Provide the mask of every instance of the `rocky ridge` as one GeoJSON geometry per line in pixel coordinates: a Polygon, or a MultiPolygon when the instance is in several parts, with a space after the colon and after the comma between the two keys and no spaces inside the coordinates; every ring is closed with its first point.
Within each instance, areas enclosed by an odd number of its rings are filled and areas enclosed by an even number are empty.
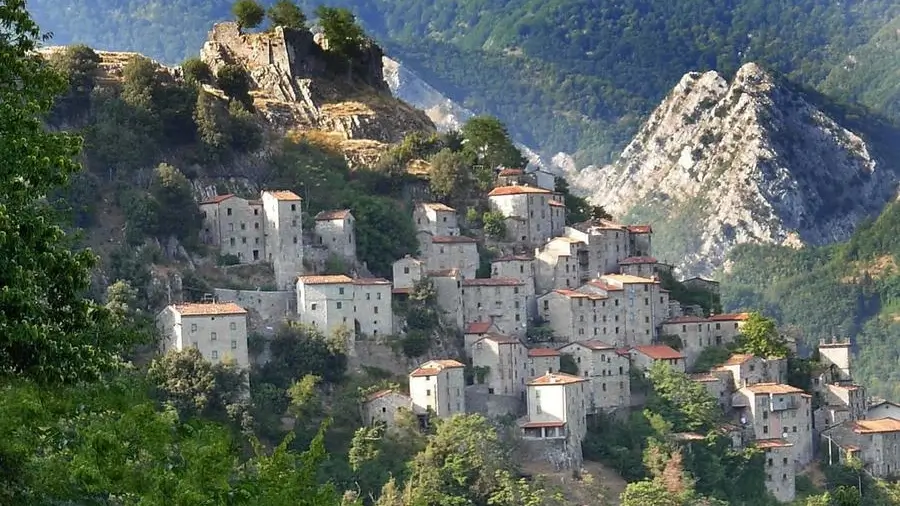
{"type": "Polygon", "coordinates": [[[773,243],[790,245],[825,244],[846,239],[860,221],[880,211],[885,203],[894,196],[897,179],[896,162],[878,154],[878,148],[860,134],[846,128],[801,93],[752,62],[741,67],[731,83],[714,71],[686,74],[655,111],[613,164],[602,168],[590,168],[572,176],[573,182],[594,203],[627,220],[644,220],[654,223],[657,256],[678,266],[685,274],[707,274],[723,265],[728,249],[739,243],[773,243]]]}

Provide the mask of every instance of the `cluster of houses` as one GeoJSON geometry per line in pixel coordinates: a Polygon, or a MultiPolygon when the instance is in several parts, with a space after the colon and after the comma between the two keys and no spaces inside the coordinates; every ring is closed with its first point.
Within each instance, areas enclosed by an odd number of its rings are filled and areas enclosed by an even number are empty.
{"type": "MultiPolygon", "coordinates": [[[[307,274],[310,247],[339,256],[356,266],[354,218],[349,210],[326,211],[316,215],[313,230],[302,230],[300,197],[289,191],[263,191],[260,200],[248,200],[232,195],[218,196],[199,204],[204,216],[202,239],[242,263],[268,262],[274,266],[279,306],[278,315],[315,326],[328,334],[342,330],[357,340],[400,333],[403,319],[394,314],[394,302],[408,297],[424,282],[431,283],[443,325],[457,327],[464,338],[465,356],[426,361],[408,374],[408,393],[388,389],[369,395],[362,405],[364,422],[393,425],[400,410],[409,410],[423,419],[475,412],[493,416],[515,415],[527,451],[562,468],[581,463],[581,446],[590,416],[638,407],[643,400],[632,392],[631,378],[659,361],[683,373],[690,370],[704,348],[734,343],[748,314],[688,315],[661,285],[660,275],[673,269],[652,257],[652,228],[648,225],[621,225],[601,218],[566,226],[563,198],[548,185],[536,185],[520,171],[506,169],[498,175],[499,185],[488,194],[490,207],[504,215],[508,236],[497,243],[507,253],[491,260],[490,277],[476,277],[481,261],[477,239],[462,235],[457,211],[442,203],[418,202],[413,213],[420,253],[395,260],[392,279],[356,276],[307,274]],[[526,339],[532,326],[553,339],[526,339]],[[571,365],[560,371],[564,359],[571,365]]],[[[787,360],[738,354],[710,371],[689,376],[708,390],[733,422],[723,428],[737,447],[753,445],[766,453],[766,486],[778,500],[793,501],[795,475],[810,463],[821,443],[834,461],[856,455],[875,477],[900,472],[900,406],[885,402],[869,405],[863,387],[852,383],[849,342],[820,345],[820,364],[810,393],[787,385],[787,360]]],[[[158,315],[163,351],[195,347],[212,362],[230,357],[242,366],[249,366],[247,347],[247,310],[263,312],[263,298],[259,294],[232,301],[170,305],[158,315]]],[[[696,277],[684,283],[715,291],[716,283],[696,277]]],[[[678,434],[686,446],[704,437],[698,434],[678,434]]]]}

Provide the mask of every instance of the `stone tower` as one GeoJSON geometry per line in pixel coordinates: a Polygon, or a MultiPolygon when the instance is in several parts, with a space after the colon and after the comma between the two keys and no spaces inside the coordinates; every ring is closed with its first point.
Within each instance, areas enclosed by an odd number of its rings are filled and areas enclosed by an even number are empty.
{"type": "Polygon", "coordinates": [[[847,341],[845,342],[832,342],[830,343],[820,342],[818,349],[822,364],[829,366],[833,366],[835,370],[835,376],[832,381],[852,381],[851,360],[851,343],[847,341]]]}
{"type": "Polygon", "coordinates": [[[301,213],[301,197],[290,191],[264,191],[262,195],[263,206],[265,217],[265,243],[267,260],[273,264],[277,288],[279,290],[293,290],[296,278],[303,272],[303,247],[301,213]]]}

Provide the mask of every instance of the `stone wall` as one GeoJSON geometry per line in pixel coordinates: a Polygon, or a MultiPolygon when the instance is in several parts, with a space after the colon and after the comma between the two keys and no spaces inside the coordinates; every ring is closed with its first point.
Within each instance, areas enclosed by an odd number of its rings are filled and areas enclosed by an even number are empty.
{"type": "Polygon", "coordinates": [[[528,439],[522,438],[520,446],[518,446],[521,462],[528,462],[539,461],[548,463],[558,471],[571,470],[579,470],[583,462],[582,450],[579,444],[577,448],[568,443],[565,438],[551,439],[528,439]]]}
{"type": "Polygon", "coordinates": [[[489,418],[502,416],[511,414],[517,417],[525,414],[525,408],[523,399],[518,396],[488,394],[488,385],[472,385],[466,387],[465,391],[466,407],[467,412],[472,413],[479,413],[489,418]]]}
{"type": "Polygon", "coordinates": [[[296,292],[290,291],[232,290],[234,289],[215,288],[215,294],[216,300],[222,302],[234,302],[251,312],[251,327],[276,324],[288,317],[296,314],[296,292]]]}

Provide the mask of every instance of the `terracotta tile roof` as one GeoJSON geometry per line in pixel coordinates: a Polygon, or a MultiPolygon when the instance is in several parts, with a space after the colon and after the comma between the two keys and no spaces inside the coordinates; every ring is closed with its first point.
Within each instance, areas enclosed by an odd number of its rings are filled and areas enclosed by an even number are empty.
{"type": "Polygon", "coordinates": [[[571,227],[583,232],[588,232],[589,229],[594,228],[613,230],[625,230],[625,226],[608,220],[600,220],[592,219],[582,222],[571,225],[573,226],[571,227]]]}
{"type": "Polygon", "coordinates": [[[549,203],[550,206],[558,207],[562,207],[564,208],[566,207],[565,203],[553,200],[550,200],[549,203]]]}
{"type": "Polygon", "coordinates": [[[418,377],[435,376],[440,373],[440,369],[436,368],[427,368],[421,367],[412,371],[410,374],[411,377],[418,377]]]}
{"type": "Polygon", "coordinates": [[[563,373],[549,373],[531,380],[526,384],[529,386],[558,385],[576,384],[587,381],[587,379],[563,373]]]}
{"type": "Polygon", "coordinates": [[[528,350],[528,357],[549,357],[558,356],[561,354],[558,350],[551,348],[532,348],[528,350]]]}
{"type": "Polygon", "coordinates": [[[455,212],[455,209],[446,205],[442,203],[422,203],[421,206],[434,211],[439,212],[455,212]]]}
{"type": "Polygon", "coordinates": [[[485,334],[489,331],[493,324],[492,322],[472,322],[467,325],[465,331],[466,334],[485,334]]]}
{"type": "Polygon", "coordinates": [[[650,225],[630,225],[626,227],[629,232],[635,234],[643,234],[652,233],[652,229],[650,225]]]}
{"type": "Polygon", "coordinates": [[[532,261],[535,259],[528,255],[506,255],[493,259],[492,262],[499,262],[520,261],[532,261]]]}
{"type": "Polygon", "coordinates": [[[459,275],[459,269],[455,268],[439,270],[432,270],[427,272],[428,277],[454,277],[459,275]]]}
{"type": "Polygon", "coordinates": [[[519,286],[524,284],[521,280],[513,278],[503,278],[499,277],[497,278],[486,278],[464,279],[462,282],[462,286],[515,286],[519,286]]]}
{"type": "Polygon", "coordinates": [[[200,202],[200,205],[213,204],[217,204],[222,202],[235,196],[234,194],[230,194],[218,195],[204,201],[200,202]]]}
{"type": "Polygon", "coordinates": [[[392,283],[386,279],[382,278],[357,278],[352,280],[353,285],[389,285],[392,283]]]}
{"type": "Polygon", "coordinates": [[[527,194],[551,194],[552,192],[543,188],[521,185],[514,185],[512,186],[503,186],[495,188],[488,194],[489,197],[504,196],[527,194]]]}
{"type": "Polygon", "coordinates": [[[622,291],[623,289],[622,287],[611,284],[603,280],[594,280],[587,283],[589,285],[607,291],[622,291]]]}
{"type": "Polygon", "coordinates": [[[732,313],[730,314],[726,314],[712,315],[707,319],[710,321],[744,321],[749,319],[750,313],[732,313]]]}
{"type": "Polygon", "coordinates": [[[789,385],[774,383],[759,383],[752,385],[743,388],[745,388],[755,394],[784,394],[803,393],[803,390],[789,385]]]}
{"type": "Polygon", "coordinates": [[[565,236],[562,236],[558,237],[552,238],[550,242],[564,242],[572,244],[582,243],[583,245],[583,241],[580,240],[575,238],[565,236]]]}
{"type": "Polygon", "coordinates": [[[662,360],[683,359],[684,355],[680,352],[666,345],[647,345],[643,346],[638,346],[633,348],[634,350],[655,360],[662,360]]]}
{"type": "Polygon", "coordinates": [[[409,294],[412,292],[412,288],[393,288],[392,290],[392,294],[409,294]]]}
{"type": "Polygon", "coordinates": [[[503,176],[512,176],[523,175],[524,171],[521,169],[510,168],[506,168],[506,169],[501,170],[498,175],[502,177],[503,176]]]}
{"type": "Polygon", "coordinates": [[[617,354],[624,357],[630,357],[630,349],[628,348],[617,348],[616,351],[617,354]]]}
{"type": "Polygon", "coordinates": [[[658,281],[648,278],[624,274],[609,274],[601,277],[602,280],[611,281],[623,284],[657,284],[658,281]]]}
{"type": "Polygon", "coordinates": [[[673,324],[696,323],[701,323],[706,322],[706,319],[692,315],[684,315],[682,316],[674,317],[667,320],[662,323],[665,324],[673,324]]]}
{"type": "Polygon", "coordinates": [[[300,276],[299,281],[306,285],[327,284],[332,284],[353,283],[353,280],[349,277],[345,275],[311,275],[307,276],[300,276]]]}
{"type": "Polygon", "coordinates": [[[464,364],[452,359],[439,359],[435,360],[430,360],[422,364],[418,369],[434,369],[439,370],[451,368],[463,368],[464,364]]]}
{"type": "Polygon", "coordinates": [[[322,221],[341,220],[349,218],[352,212],[348,209],[344,209],[342,210],[333,210],[323,211],[319,213],[315,216],[315,221],[322,221]]]}
{"type": "Polygon", "coordinates": [[[475,342],[477,342],[485,340],[489,340],[501,345],[509,345],[522,344],[518,339],[512,337],[499,334],[489,333],[482,338],[475,342]]]}
{"type": "Polygon", "coordinates": [[[612,345],[598,340],[590,340],[586,341],[582,341],[576,342],[592,350],[612,350],[616,348],[612,345]]]}
{"type": "Polygon", "coordinates": [[[390,394],[395,394],[404,395],[396,392],[392,389],[386,389],[375,392],[371,394],[366,397],[366,402],[370,402],[375,400],[386,396],[390,394]]]}
{"type": "Polygon", "coordinates": [[[711,382],[716,382],[720,381],[718,377],[708,373],[699,373],[695,374],[690,374],[689,378],[693,381],[704,383],[711,382]]]}
{"type": "Polygon", "coordinates": [[[302,199],[295,193],[289,190],[274,190],[263,192],[269,194],[273,196],[276,200],[289,201],[298,201],[302,199]]]}
{"type": "MultiPolygon", "coordinates": [[[[573,298],[588,298],[593,296],[588,294],[569,289],[556,289],[552,292],[568,297],[573,298]]],[[[604,297],[596,296],[598,298],[602,298],[604,297]]]]}
{"type": "Polygon", "coordinates": [[[529,421],[531,422],[526,422],[520,425],[520,427],[525,428],[545,428],[564,427],[566,422],[559,421],[555,421],[539,422],[529,421]]]}
{"type": "Polygon", "coordinates": [[[891,432],[900,432],[900,421],[894,418],[888,417],[884,418],[871,420],[859,420],[855,422],[853,431],[860,434],[882,433],[891,432]]]}
{"type": "Polygon", "coordinates": [[[465,244],[472,243],[470,244],[478,243],[476,239],[464,236],[433,236],[431,240],[433,243],[442,244],[465,244]]]}
{"type": "Polygon", "coordinates": [[[783,439],[777,438],[779,439],[766,439],[756,440],[755,443],[756,447],[760,449],[785,448],[792,447],[793,444],[783,439]]]}
{"type": "Polygon", "coordinates": [[[231,315],[246,314],[247,312],[244,308],[232,302],[225,303],[189,303],[173,305],[174,310],[183,316],[221,315],[231,315]]]}
{"type": "Polygon", "coordinates": [[[619,261],[619,265],[647,264],[654,264],[658,263],[656,258],[649,256],[643,256],[641,257],[629,257],[619,261]]]}
{"type": "Polygon", "coordinates": [[[754,354],[732,354],[721,366],[729,366],[740,365],[745,363],[754,358],[754,354]]]}

